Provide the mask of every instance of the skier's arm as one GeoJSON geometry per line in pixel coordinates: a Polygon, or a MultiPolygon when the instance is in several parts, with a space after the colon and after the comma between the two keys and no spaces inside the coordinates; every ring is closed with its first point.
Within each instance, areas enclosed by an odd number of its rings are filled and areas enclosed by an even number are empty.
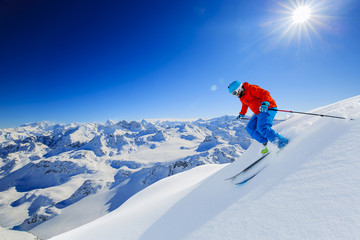
{"type": "Polygon", "coordinates": [[[246,115],[248,109],[248,105],[247,105],[243,103],[242,106],[242,108],[239,114],[242,115],[246,115]]]}
{"type": "Polygon", "coordinates": [[[263,90],[262,96],[261,98],[261,102],[271,102],[272,99],[269,92],[265,90],[263,90]]]}
{"type": "Polygon", "coordinates": [[[263,89],[259,87],[258,86],[255,90],[255,91],[254,95],[258,97],[261,101],[259,102],[271,102],[272,100],[272,99],[269,92],[268,91],[263,89]]]}

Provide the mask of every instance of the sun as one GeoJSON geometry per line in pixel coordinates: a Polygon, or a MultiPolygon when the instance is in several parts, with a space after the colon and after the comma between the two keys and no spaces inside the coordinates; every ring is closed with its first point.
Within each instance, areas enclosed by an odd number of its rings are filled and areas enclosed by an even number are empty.
{"type": "Polygon", "coordinates": [[[300,24],[305,23],[310,19],[311,15],[311,8],[308,6],[301,6],[299,7],[298,7],[293,11],[292,20],[295,24],[300,24]]]}
{"type": "Polygon", "coordinates": [[[295,47],[298,52],[312,48],[313,48],[315,41],[324,41],[321,32],[325,29],[331,29],[327,26],[327,22],[330,21],[330,14],[332,10],[332,6],[329,1],[323,0],[274,0],[275,4],[269,10],[271,16],[264,22],[260,25],[264,30],[264,34],[261,40],[266,40],[267,44],[266,49],[270,51],[278,47],[284,48],[295,47]]]}

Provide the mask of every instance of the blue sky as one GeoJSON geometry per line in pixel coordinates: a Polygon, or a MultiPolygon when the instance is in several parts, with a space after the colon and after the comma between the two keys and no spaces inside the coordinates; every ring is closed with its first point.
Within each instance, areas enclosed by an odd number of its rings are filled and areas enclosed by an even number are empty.
{"type": "Polygon", "coordinates": [[[136,120],[156,118],[206,118],[222,116],[226,114],[237,115],[242,104],[227,92],[227,85],[234,80],[245,81],[258,85],[268,90],[276,101],[279,109],[306,111],[358,95],[360,91],[360,2],[355,0],[303,1],[239,0],[204,0],[160,1],[137,0],[107,1],[78,0],[50,1],[45,0],[29,1],[2,1],[0,8],[1,53],[0,58],[1,93],[0,98],[0,128],[12,127],[31,122],[46,121],[65,123],[76,122],[104,122],[108,119],[119,120],[136,120]],[[295,24],[291,20],[296,5],[310,5],[311,13],[309,20],[302,24],[295,24]]]}

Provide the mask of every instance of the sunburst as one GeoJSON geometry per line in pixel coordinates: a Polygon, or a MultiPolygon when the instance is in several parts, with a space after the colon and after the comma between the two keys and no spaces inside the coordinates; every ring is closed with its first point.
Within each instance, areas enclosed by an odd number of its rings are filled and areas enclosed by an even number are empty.
{"type": "Polygon", "coordinates": [[[296,42],[300,44],[304,43],[312,45],[312,40],[315,38],[322,39],[318,29],[320,26],[324,25],[324,20],[326,20],[326,16],[322,13],[325,8],[326,1],[304,0],[291,0],[289,1],[277,1],[277,9],[275,10],[275,14],[271,21],[263,24],[269,31],[266,38],[273,39],[274,46],[277,45],[288,46],[293,43],[296,42]]]}

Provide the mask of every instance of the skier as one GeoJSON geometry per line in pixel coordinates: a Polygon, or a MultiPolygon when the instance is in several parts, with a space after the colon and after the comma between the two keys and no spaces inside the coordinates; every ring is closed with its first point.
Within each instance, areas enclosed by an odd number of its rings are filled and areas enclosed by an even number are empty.
{"type": "Polygon", "coordinates": [[[269,92],[259,87],[259,86],[250,84],[246,82],[242,83],[238,81],[233,81],[228,87],[229,92],[233,95],[238,96],[242,104],[242,108],[237,118],[238,119],[244,118],[246,113],[249,107],[255,115],[250,119],[246,127],[247,132],[256,140],[264,145],[264,147],[260,153],[265,154],[269,151],[268,150],[267,146],[268,140],[276,145],[281,149],[287,145],[289,141],[278,133],[272,130],[273,120],[277,112],[277,106],[273,98],[271,97],[269,92]]]}

